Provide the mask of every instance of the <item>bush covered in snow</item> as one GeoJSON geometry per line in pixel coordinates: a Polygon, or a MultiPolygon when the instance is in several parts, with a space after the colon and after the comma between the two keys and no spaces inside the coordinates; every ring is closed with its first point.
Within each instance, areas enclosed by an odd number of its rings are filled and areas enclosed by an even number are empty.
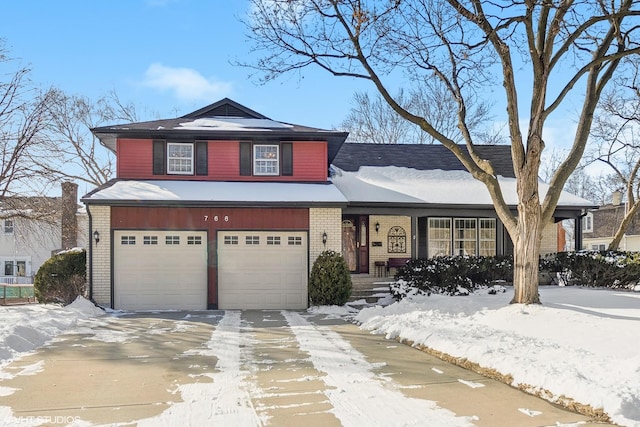
{"type": "Polygon", "coordinates": [[[319,256],[314,263],[309,279],[309,301],[311,305],[336,305],[340,306],[345,304],[351,295],[352,289],[352,284],[349,269],[342,255],[333,251],[324,251],[319,256]]]}
{"type": "Polygon", "coordinates": [[[55,255],[43,263],[36,274],[34,280],[34,292],[36,297],[40,303],[60,303],[64,305],[68,305],[75,301],[78,296],[84,296],[86,289],[86,251],[81,249],[62,252],[55,255]]]}
{"type": "Polygon", "coordinates": [[[584,286],[632,289],[640,282],[640,253],[636,252],[610,251],[580,251],[578,252],[564,252],[547,255],[541,259],[540,268],[556,274],[560,283],[566,285],[580,285],[584,286]]]}
{"type": "Polygon", "coordinates": [[[435,293],[449,295],[465,295],[480,287],[486,287],[497,281],[511,281],[513,273],[513,263],[512,258],[507,256],[495,257],[444,256],[428,259],[418,259],[410,260],[407,265],[399,269],[394,278],[403,285],[391,290],[395,298],[400,299],[404,297],[406,288],[414,288],[428,295],[435,293]]]}

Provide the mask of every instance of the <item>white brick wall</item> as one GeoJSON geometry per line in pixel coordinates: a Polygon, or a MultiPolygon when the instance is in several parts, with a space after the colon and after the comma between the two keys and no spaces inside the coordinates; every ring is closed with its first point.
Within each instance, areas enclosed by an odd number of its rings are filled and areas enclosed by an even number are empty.
{"type": "Polygon", "coordinates": [[[111,302],[111,256],[110,252],[111,244],[111,223],[110,216],[111,208],[108,206],[90,206],[89,210],[91,213],[93,230],[90,232],[98,231],[100,235],[99,242],[96,244],[91,235],[91,242],[93,253],[93,269],[92,273],[93,277],[93,298],[96,303],[105,306],[110,306],[111,302]]]}
{"type": "Polygon", "coordinates": [[[342,212],[340,208],[310,208],[309,213],[309,248],[310,254],[309,263],[309,273],[318,256],[325,250],[332,250],[340,253],[342,249],[341,223],[342,219],[342,212]],[[326,232],[328,238],[325,246],[322,241],[322,236],[326,232]]]}
{"type": "Polygon", "coordinates": [[[412,244],[411,218],[406,216],[370,216],[369,221],[369,237],[370,241],[369,256],[370,273],[375,273],[374,268],[374,261],[387,261],[389,257],[406,258],[412,258],[411,250],[412,244]],[[399,226],[403,228],[406,234],[406,253],[388,253],[388,234],[390,229],[395,226],[399,226]],[[373,246],[373,242],[382,242],[382,247],[373,246]],[[376,223],[380,223],[380,227],[378,232],[375,231],[376,223]]]}

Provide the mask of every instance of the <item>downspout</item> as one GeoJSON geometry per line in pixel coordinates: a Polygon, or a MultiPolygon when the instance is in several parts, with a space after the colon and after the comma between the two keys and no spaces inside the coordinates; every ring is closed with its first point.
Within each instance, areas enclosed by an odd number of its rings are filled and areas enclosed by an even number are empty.
{"type": "Polygon", "coordinates": [[[85,204],[88,216],[88,230],[89,228],[88,244],[89,248],[88,253],[88,265],[89,269],[88,274],[89,300],[93,302],[93,251],[92,228],[93,227],[92,220],[92,216],[89,207],[89,205],[85,204]]]}

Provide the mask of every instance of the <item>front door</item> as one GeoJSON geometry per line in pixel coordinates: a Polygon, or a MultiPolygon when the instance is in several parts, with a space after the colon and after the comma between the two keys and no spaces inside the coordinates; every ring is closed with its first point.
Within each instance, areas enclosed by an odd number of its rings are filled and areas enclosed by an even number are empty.
{"type": "Polygon", "coordinates": [[[342,253],[348,266],[350,271],[354,273],[369,273],[369,257],[368,248],[369,244],[368,231],[368,216],[364,215],[358,216],[344,216],[342,224],[342,253]]]}

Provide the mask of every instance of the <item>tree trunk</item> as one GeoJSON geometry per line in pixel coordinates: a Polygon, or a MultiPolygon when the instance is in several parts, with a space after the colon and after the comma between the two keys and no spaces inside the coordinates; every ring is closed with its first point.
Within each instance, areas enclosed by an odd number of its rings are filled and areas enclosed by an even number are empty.
{"type": "Polygon", "coordinates": [[[538,285],[539,259],[542,233],[541,208],[537,197],[530,197],[528,201],[520,201],[518,208],[518,223],[514,239],[514,275],[513,279],[514,293],[511,303],[532,304],[540,304],[538,285]]]}
{"type": "Polygon", "coordinates": [[[635,202],[625,213],[625,215],[621,223],[614,234],[612,242],[608,245],[608,250],[618,250],[622,239],[627,230],[634,218],[638,211],[640,207],[640,202],[635,202]]]}

